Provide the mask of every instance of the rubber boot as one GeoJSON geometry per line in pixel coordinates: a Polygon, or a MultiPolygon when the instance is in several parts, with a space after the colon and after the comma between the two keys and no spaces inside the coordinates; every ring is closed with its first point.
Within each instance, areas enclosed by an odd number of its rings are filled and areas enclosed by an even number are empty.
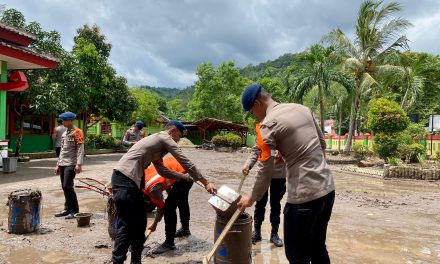
{"type": "Polygon", "coordinates": [[[260,241],[262,240],[261,233],[261,223],[255,222],[254,223],[254,230],[252,234],[252,243],[255,244],[260,241]]]}
{"type": "Polygon", "coordinates": [[[284,245],[283,241],[278,235],[278,233],[279,225],[272,225],[272,227],[270,241],[272,243],[276,246],[278,247],[282,247],[284,245]]]}

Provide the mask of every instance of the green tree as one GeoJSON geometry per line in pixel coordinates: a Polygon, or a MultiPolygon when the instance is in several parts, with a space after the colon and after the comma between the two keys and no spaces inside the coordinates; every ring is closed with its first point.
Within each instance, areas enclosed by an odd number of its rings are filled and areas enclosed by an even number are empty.
{"type": "Polygon", "coordinates": [[[198,79],[195,85],[195,91],[193,96],[188,105],[189,109],[186,117],[190,120],[196,120],[201,118],[208,117],[238,122],[243,122],[243,112],[241,108],[240,99],[241,94],[245,88],[250,82],[249,80],[241,76],[239,70],[235,67],[234,62],[223,62],[216,70],[211,63],[204,63],[198,66],[196,73],[198,75],[198,79]]]}
{"type": "Polygon", "coordinates": [[[304,96],[312,90],[317,89],[317,97],[319,102],[320,122],[322,132],[324,132],[324,117],[325,113],[324,104],[325,96],[330,96],[330,89],[332,82],[338,83],[344,87],[350,92],[355,89],[355,84],[353,78],[348,74],[335,68],[338,61],[338,56],[333,46],[325,47],[318,44],[313,44],[308,52],[302,55],[304,62],[300,70],[291,71],[292,78],[291,85],[288,89],[288,93],[293,97],[293,99],[302,103],[304,96]]]}
{"type": "Polygon", "coordinates": [[[167,110],[166,114],[169,119],[176,120],[180,120],[184,118],[186,109],[182,99],[178,98],[167,102],[167,110]]]}
{"type": "Polygon", "coordinates": [[[141,88],[134,88],[130,90],[131,94],[133,95],[137,103],[137,107],[132,113],[131,118],[131,122],[135,121],[140,120],[148,124],[152,124],[156,119],[158,115],[159,104],[157,95],[150,93],[141,88]]]}
{"type": "Polygon", "coordinates": [[[396,102],[388,100],[384,98],[380,98],[369,103],[368,118],[368,127],[374,134],[375,152],[386,161],[391,157],[396,157],[399,153],[399,146],[406,143],[403,131],[409,126],[409,118],[400,106],[396,102]]]}
{"type": "Polygon", "coordinates": [[[369,105],[368,118],[368,127],[374,134],[380,133],[384,133],[391,134],[400,132],[404,130],[408,127],[409,123],[409,118],[400,106],[395,102],[388,100],[384,98],[380,98],[371,102],[369,105]]]}
{"type": "Polygon", "coordinates": [[[87,25],[77,30],[78,34],[74,39],[75,43],[72,52],[75,58],[74,65],[78,68],[78,72],[81,77],[80,86],[77,92],[78,96],[74,102],[73,108],[75,109],[79,106],[86,106],[81,109],[84,119],[84,134],[87,135],[87,129],[106,117],[112,120],[127,122],[131,117],[131,112],[136,108],[136,102],[129,92],[125,77],[117,76],[116,72],[107,61],[111,48],[111,44],[107,43],[105,37],[97,26],[89,27],[87,25]],[[93,118],[94,122],[89,122],[93,118]]]}
{"type": "MultiPolygon", "coordinates": [[[[422,99],[424,105],[425,105],[434,99],[438,103],[440,88],[440,61],[438,57],[425,53],[410,52],[408,51],[403,53],[397,52],[387,58],[387,62],[392,65],[387,66],[394,69],[393,70],[384,75],[382,79],[386,86],[395,94],[394,98],[400,101],[400,106],[405,110],[415,110],[413,106],[417,105],[419,100],[417,99],[422,99]],[[431,93],[432,96],[423,98],[424,91],[425,92],[431,93]]],[[[427,112],[430,114],[433,112],[429,111],[427,112]]]]}
{"type": "Polygon", "coordinates": [[[351,109],[349,132],[345,151],[349,153],[350,149],[353,133],[357,116],[365,95],[370,93],[372,86],[378,84],[376,77],[388,69],[384,64],[385,58],[390,54],[401,48],[408,49],[407,37],[401,34],[410,24],[407,20],[400,18],[392,18],[391,16],[401,10],[401,4],[394,2],[385,3],[382,1],[373,1],[367,0],[362,3],[359,10],[357,22],[355,28],[355,37],[354,41],[348,38],[347,35],[338,28],[330,32],[325,38],[346,54],[345,67],[348,71],[354,75],[356,83],[351,109]]]}

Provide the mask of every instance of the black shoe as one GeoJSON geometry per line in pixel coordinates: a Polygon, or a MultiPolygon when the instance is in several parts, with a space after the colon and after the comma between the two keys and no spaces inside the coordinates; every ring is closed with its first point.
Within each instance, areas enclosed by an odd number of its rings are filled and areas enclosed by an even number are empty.
{"type": "Polygon", "coordinates": [[[170,244],[166,242],[163,243],[157,247],[152,251],[152,254],[160,254],[176,249],[175,245],[174,244],[170,244]]]}
{"type": "Polygon", "coordinates": [[[256,230],[255,228],[252,234],[252,243],[255,244],[258,242],[262,240],[261,233],[261,229],[256,228],[256,230]]]}
{"type": "Polygon", "coordinates": [[[274,244],[274,245],[278,247],[282,247],[284,244],[282,239],[280,239],[277,233],[272,233],[271,235],[270,242],[274,244]]]}
{"type": "Polygon", "coordinates": [[[75,214],[77,214],[72,212],[68,214],[65,218],[66,219],[75,219],[75,214]]]}
{"type": "Polygon", "coordinates": [[[175,236],[176,238],[183,237],[187,237],[191,235],[191,233],[189,229],[185,229],[181,228],[180,229],[176,231],[175,236]]]}
{"type": "Polygon", "coordinates": [[[56,217],[63,217],[68,215],[70,213],[66,210],[64,210],[54,215],[56,217]]]}

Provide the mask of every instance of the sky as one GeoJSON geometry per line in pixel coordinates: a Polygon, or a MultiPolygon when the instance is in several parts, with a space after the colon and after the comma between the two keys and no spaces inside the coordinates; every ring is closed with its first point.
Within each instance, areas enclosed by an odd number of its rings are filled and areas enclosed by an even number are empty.
{"type": "MultiPolygon", "coordinates": [[[[234,60],[237,66],[242,67],[275,59],[283,54],[301,52],[312,44],[320,41],[323,35],[338,27],[352,37],[360,0],[183,0],[28,0],[3,0],[7,8],[15,8],[24,14],[27,22],[38,21],[46,31],[55,30],[61,33],[63,48],[71,50],[76,29],[85,24],[97,24],[113,47],[111,52],[110,61],[119,74],[126,77],[130,86],[143,85],[183,88],[192,85],[197,79],[195,71],[198,64],[209,61],[216,65],[227,60],[234,60]]],[[[400,0],[404,10],[398,16],[409,20],[414,25],[405,32],[410,41],[411,50],[440,54],[440,0],[400,0]]]]}

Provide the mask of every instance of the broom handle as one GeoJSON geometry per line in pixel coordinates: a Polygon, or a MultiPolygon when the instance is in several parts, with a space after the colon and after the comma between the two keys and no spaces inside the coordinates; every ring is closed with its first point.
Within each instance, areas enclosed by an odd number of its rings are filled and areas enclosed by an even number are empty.
{"type": "Polygon", "coordinates": [[[203,260],[203,264],[208,264],[212,257],[215,253],[217,249],[218,248],[225,238],[227,234],[235,222],[242,212],[241,209],[237,209],[225,227],[220,235],[215,242],[211,251],[205,256],[203,260]]]}

